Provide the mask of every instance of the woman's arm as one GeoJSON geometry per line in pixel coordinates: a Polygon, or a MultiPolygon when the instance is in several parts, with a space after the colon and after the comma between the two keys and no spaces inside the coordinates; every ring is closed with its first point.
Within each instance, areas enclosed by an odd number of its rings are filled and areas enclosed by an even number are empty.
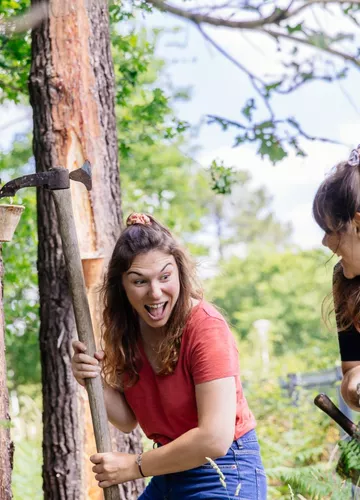
{"type": "Polygon", "coordinates": [[[109,386],[104,382],[104,393],[105,403],[107,414],[109,420],[112,424],[123,432],[128,433],[134,430],[137,425],[137,421],[135,416],[128,404],[123,394],[109,386]]]}
{"type": "MultiPolygon", "coordinates": [[[[104,381],[104,396],[106,409],[109,421],[117,428],[126,433],[130,432],[137,426],[137,421],[123,394],[109,386],[104,381]]],[[[104,355],[103,351],[96,352],[93,357],[86,354],[86,345],[78,341],[73,342],[74,353],[72,360],[72,369],[74,376],[80,385],[85,386],[85,379],[100,376],[101,370],[100,364],[104,355]]]]}
{"type": "MultiPolygon", "coordinates": [[[[335,293],[334,296],[334,304],[335,314],[338,331],[338,335],[339,347],[343,377],[341,384],[341,393],[344,400],[349,407],[354,410],[360,412],[359,397],[357,393],[357,387],[360,382],[360,334],[352,323],[346,330],[342,329],[338,319],[338,305],[335,299],[335,293]]],[[[340,273],[342,274],[341,266],[338,262],[334,267],[333,282],[333,288],[340,273]]]]}
{"type": "MultiPolygon", "coordinates": [[[[188,431],[170,443],[153,450],[145,452],[142,457],[142,470],[145,476],[154,476],[182,471],[194,468],[206,463],[206,457],[214,459],[226,454],[233,440],[235,430],[236,408],[236,386],[234,376],[203,383],[195,386],[198,415],[198,426],[188,431]]],[[[98,453],[89,458],[95,465],[92,470],[96,473],[95,479],[99,482],[100,487],[105,488],[111,485],[124,483],[142,477],[135,461],[136,454],[118,453],[98,453]]]]}
{"type": "Polygon", "coordinates": [[[342,370],[344,376],[341,385],[341,393],[344,400],[349,407],[355,411],[360,412],[360,407],[359,403],[360,399],[360,395],[358,391],[358,384],[360,387],[360,361],[342,361],[342,370]]]}
{"type": "Polygon", "coordinates": [[[159,475],[182,471],[197,467],[206,463],[206,456],[214,459],[226,454],[234,438],[236,413],[236,386],[234,377],[229,377],[200,384],[195,386],[198,415],[198,426],[188,431],[167,445],[154,449],[143,454],[142,463],[143,474],[150,476],[159,475]]]}

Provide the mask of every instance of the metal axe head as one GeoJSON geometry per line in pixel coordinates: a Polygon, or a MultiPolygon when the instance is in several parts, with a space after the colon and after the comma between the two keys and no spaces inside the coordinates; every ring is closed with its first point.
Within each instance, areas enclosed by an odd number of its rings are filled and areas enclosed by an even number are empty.
{"type": "Polygon", "coordinates": [[[70,186],[70,179],[78,182],[82,182],[88,190],[91,190],[92,186],[91,166],[89,161],[86,161],[82,167],[69,173],[69,171],[62,167],[55,168],[45,172],[40,172],[23,176],[8,182],[0,189],[0,198],[14,196],[19,189],[26,187],[42,187],[51,190],[55,190],[68,189],[70,186]]]}
{"type": "Polygon", "coordinates": [[[92,177],[91,166],[90,161],[86,160],[82,167],[77,169],[70,172],[69,177],[72,180],[83,183],[89,192],[92,188],[92,177]]]}

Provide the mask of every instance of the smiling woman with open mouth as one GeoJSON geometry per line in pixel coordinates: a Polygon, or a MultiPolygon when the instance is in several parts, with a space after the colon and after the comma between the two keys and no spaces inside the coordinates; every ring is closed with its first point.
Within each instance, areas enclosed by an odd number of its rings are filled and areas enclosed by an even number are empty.
{"type": "Polygon", "coordinates": [[[144,214],[132,214],[114,249],[108,268],[103,289],[105,305],[104,310],[104,352],[97,352],[94,359],[85,354],[86,346],[74,341],[73,372],[80,385],[88,377],[103,375],[106,407],[109,420],[122,431],[129,432],[139,423],[146,436],[154,442],[154,449],[139,454],[125,453],[100,453],[91,457],[99,486],[104,487],[148,476],[153,476],[139,500],[227,499],[236,497],[240,499],[266,500],[266,480],[255,430],[255,421],[244,396],[240,380],[238,354],[235,340],[225,320],[215,307],[205,301],[196,280],[193,263],[169,231],[151,216],[144,214]]]}
{"type": "Polygon", "coordinates": [[[348,160],[338,164],[324,180],[318,189],[313,202],[313,212],[315,220],[324,231],[323,244],[341,259],[334,269],[333,288],[333,294],[338,330],[338,335],[343,375],[344,375],[341,386],[342,395],[347,404],[355,411],[360,411],[360,144],[357,149],[353,150],[348,160]]]}

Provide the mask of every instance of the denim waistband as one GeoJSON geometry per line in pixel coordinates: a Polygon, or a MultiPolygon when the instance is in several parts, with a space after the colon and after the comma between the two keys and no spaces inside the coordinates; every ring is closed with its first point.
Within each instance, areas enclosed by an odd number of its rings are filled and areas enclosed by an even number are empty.
{"type": "Polygon", "coordinates": [[[255,429],[248,431],[247,433],[235,440],[234,439],[233,445],[240,449],[247,443],[256,442],[258,441],[257,436],[255,429]]]}
{"type": "MultiPolygon", "coordinates": [[[[245,434],[237,439],[233,441],[233,445],[235,444],[240,448],[245,444],[251,442],[256,442],[258,441],[257,436],[255,429],[249,431],[245,434]]],[[[155,442],[154,441],[153,446],[154,449],[162,446],[162,444],[160,443],[155,442]]]]}

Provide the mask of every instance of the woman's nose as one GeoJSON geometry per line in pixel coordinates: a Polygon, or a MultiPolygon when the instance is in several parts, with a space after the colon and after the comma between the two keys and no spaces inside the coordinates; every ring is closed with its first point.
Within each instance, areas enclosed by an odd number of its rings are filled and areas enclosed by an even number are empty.
{"type": "Polygon", "coordinates": [[[150,293],[151,297],[155,299],[155,300],[161,298],[162,294],[161,288],[159,283],[155,282],[156,283],[152,283],[150,289],[150,293]]]}
{"type": "Polygon", "coordinates": [[[328,236],[325,232],[325,234],[322,240],[322,245],[326,247],[328,247],[328,236]]]}

